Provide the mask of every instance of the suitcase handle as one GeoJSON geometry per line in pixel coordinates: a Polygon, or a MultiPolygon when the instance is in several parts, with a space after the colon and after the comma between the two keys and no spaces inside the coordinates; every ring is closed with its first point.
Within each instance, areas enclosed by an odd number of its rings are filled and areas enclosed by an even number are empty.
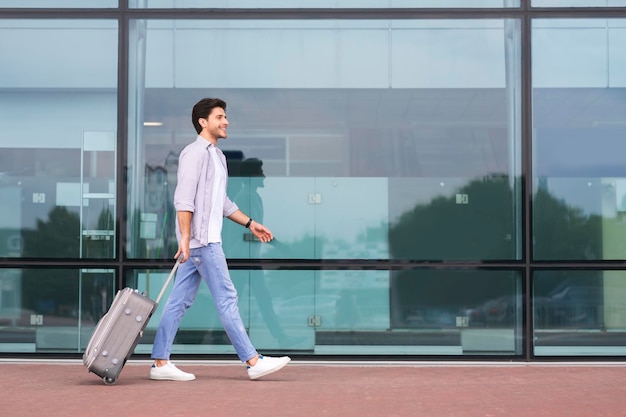
{"type": "Polygon", "coordinates": [[[183,258],[183,257],[182,253],[179,258],[177,260],[163,286],[160,292],[155,301],[158,304],[162,297],[165,291],[175,274],[183,258]]]}

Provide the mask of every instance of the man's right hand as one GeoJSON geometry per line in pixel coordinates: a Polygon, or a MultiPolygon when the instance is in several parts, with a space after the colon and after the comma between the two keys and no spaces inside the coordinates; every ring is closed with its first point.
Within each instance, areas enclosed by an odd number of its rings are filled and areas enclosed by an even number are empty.
{"type": "Polygon", "coordinates": [[[190,251],[188,247],[185,248],[179,245],[178,251],[176,253],[174,257],[176,259],[180,259],[181,264],[182,263],[186,262],[190,255],[190,251]]]}

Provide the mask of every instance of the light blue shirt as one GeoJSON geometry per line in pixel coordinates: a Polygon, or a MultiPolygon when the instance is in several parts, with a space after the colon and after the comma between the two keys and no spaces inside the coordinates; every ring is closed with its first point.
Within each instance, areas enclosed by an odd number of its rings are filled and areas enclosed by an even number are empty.
{"type": "MultiPolygon", "coordinates": [[[[205,246],[209,243],[209,224],[211,224],[211,210],[214,204],[213,190],[216,179],[216,167],[211,159],[209,148],[214,146],[208,141],[199,135],[194,142],[186,146],[180,153],[177,176],[178,181],[174,195],[174,206],[177,212],[182,211],[192,212],[190,244],[190,249],[205,246]]],[[[224,192],[218,194],[223,200],[216,204],[222,203],[222,218],[229,216],[238,210],[238,206],[226,196],[227,182],[227,176],[223,184],[224,192]]],[[[217,155],[225,173],[227,174],[226,158],[221,150],[215,147],[217,155]]],[[[177,217],[176,222],[176,233],[178,241],[182,240],[177,217]]]]}

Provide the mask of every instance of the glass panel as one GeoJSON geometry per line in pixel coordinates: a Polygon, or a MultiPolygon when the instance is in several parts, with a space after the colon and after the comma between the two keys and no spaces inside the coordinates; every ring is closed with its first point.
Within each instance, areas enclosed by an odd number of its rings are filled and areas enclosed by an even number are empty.
{"type": "Polygon", "coordinates": [[[314,289],[314,271],[250,271],[250,335],[252,342],[257,349],[292,350],[304,352],[312,352],[315,344],[315,328],[310,325],[310,319],[314,316],[319,299],[314,289]]]}
{"type": "Polygon", "coordinates": [[[229,160],[229,195],[248,213],[271,228],[278,240],[275,245],[258,245],[242,227],[225,222],[223,243],[228,257],[323,259],[521,259],[520,230],[520,165],[519,22],[515,20],[335,21],[166,21],[131,21],[131,92],[129,122],[129,257],[170,259],[176,251],[172,197],[176,182],[177,155],[196,135],[189,118],[192,106],[207,93],[228,101],[229,139],[219,143],[229,160]],[[214,66],[208,54],[198,56],[192,47],[199,40],[214,46],[222,64],[214,66]],[[261,164],[262,176],[249,171],[248,162],[261,164]],[[383,59],[371,60],[372,53],[383,59]]]}
{"type": "Polygon", "coordinates": [[[12,39],[0,44],[0,53],[4,58],[0,71],[0,124],[4,128],[0,140],[0,197],[4,202],[0,208],[0,257],[55,258],[113,258],[115,254],[115,217],[117,94],[117,25],[115,21],[47,20],[0,20],[0,39],[12,39]],[[80,50],[80,59],[57,59],[74,55],[80,50]],[[33,124],[44,129],[33,130],[33,124]]]}
{"type": "Polygon", "coordinates": [[[622,356],[626,354],[626,271],[565,270],[563,271],[536,271],[533,276],[534,355],[541,356],[622,356]]]}
{"type": "Polygon", "coordinates": [[[129,0],[130,7],[145,8],[453,8],[457,7],[468,8],[488,8],[519,7],[519,0],[473,0],[469,2],[465,0],[362,0],[358,1],[350,0],[311,0],[295,2],[287,0],[224,0],[219,2],[203,0],[129,0]]]}
{"type": "Polygon", "coordinates": [[[413,330],[416,344],[424,344],[419,348],[415,349],[413,353],[444,354],[521,354],[521,273],[511,271],[449,270],[445,271],[423,270],[393,272],[391,279],[390,299],[391,311],[390,315],[392,330],[413,330]]]}
{"type": "Polygon", "coordinates": [[[0,7],[13,8],[111,8],[118,7],[118,0],[90,0],[87,2],[84,0],[0,0],[0,7]]]}
{"type": "Polygon", "coordinates": [[[45,269],[0,269],[0,352],[80,352],[85,348],[97,321],[101,318],[108,309],[113,298],[115,289],[115,270],[99,269],[63,269],[47,268],[45,269]]]}
{"type": "Polygon", "coordinates": [[[621,7],[626,6],[626,0],[531,0],[532,6],[535,7],[621,7]]]}
{"type": "Polygon", "coordinates": [[[585,20],[540,20],[533,23],[533,131],[534,169],[533,174],[534,196],[533,208],[534,258],[544,260],[572,260],[623,259],[624,247],[623,239],[626,186],[626,168],[621,157],[626,152],[624,116],[626,112],[625,95],[626,79],[623,75],[626,70],[626,64],[622,52],[626,46],[626,20],[589,19],[585,20]]]}
{"type": "MultiPolygon", "coordinates": [[[[298,270],[232,270],[231,276],[239,294],[239,309],[253,344],[264,351],[287,350],[320,354],[392,354],[469,355],[480,354],[521,355],[521,274],[513,271],[481,271],[467,270],[439,271],[361,271],[339,270],[312,271],[298,270]]],[[[202,284],[196,300],[183,319],[172,350],[176,353],[235,353],[220,324],[207,286],[202,284]]],[[[137,271],[128,274],[128,283],[155,299],[169,271],[137,271]]],[[[158,308],[135,352],[150,354],[162,308],[158,308]]]]}

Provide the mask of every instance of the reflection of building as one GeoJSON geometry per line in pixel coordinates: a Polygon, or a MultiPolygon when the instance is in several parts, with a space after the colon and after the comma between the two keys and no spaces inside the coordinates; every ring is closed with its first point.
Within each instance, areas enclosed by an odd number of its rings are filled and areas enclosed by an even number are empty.
{"type": "Polygon", "coordinates": [[[21,280],[20,271],[16,269],[6,269],[4,270],[0,270],[0,322],[5,323],[2,325],[9,325],[15,322],[20,317],[22,308],[21,303],[21,280]]]}
{"type": "MultiPolygon", "coordinates": [[[[373,13],[374,2],[335,1],[332,7],[310,0],[284,10],[195,10],[179,0],[168,17],[169,1],[49,1],[50,15],[33,0],[21,0],[18,10],[4,8],[0,36],[11,41],[0,45],[0,258],[0,347],[8,352],[77,352],[117,288],[133,284],[150,293],[176,251],[172,194],[177,181],[178,153],[195,136],[189,116],[192,104],[209,94],[228,101],[229,138],[220,144],[229,161],[229,194],[247,213],[271,227],[277,241],[261,246],[246,229],[226,222],[224,244],[239,287],[250,334],[271,348],[354,357],[362,355],[479,355],[490,358],[626,356],[626,245],[624,89],[626,68],[619,49],[626,44],[626,3],[605,10],[593,0],[548,2],[541,0],[463,2],[426,0],[402,9],[402,2],[379,2],[385,13],[373,13]],[[253,301],[260,274],[273,301],[277,323],[300,337],[299,344],[269,344],[269,321],[253,301]],[[247,170],[246,160],[263,160],[263,177],[247,170]],[[420,7],[437,7],[436,13],[424,15],[420,7]],[[208,53],[198,54],[196,44],[206,45],[208,53]]],[[[206,311],[192,310],[177,344],[178,352],[209,353],[215,348],[196,332],[219,331],[219,323],[205,323],[206,311]]]]}
{"type": "Polygon", "coordinates": [[[146,256],[160,258],[160,252],[167,246],[168,238],[171,233],[171,227],[168,227],[172,221],[170,217],[174,215],[174,211],[171,206],[173,193],[168,180],[168,171],[163,167],[156,167],[146,166],[145,175],[144,197],[143,210],[141,214],[140,233],[140,237],[146,241],[146,256]]]}

